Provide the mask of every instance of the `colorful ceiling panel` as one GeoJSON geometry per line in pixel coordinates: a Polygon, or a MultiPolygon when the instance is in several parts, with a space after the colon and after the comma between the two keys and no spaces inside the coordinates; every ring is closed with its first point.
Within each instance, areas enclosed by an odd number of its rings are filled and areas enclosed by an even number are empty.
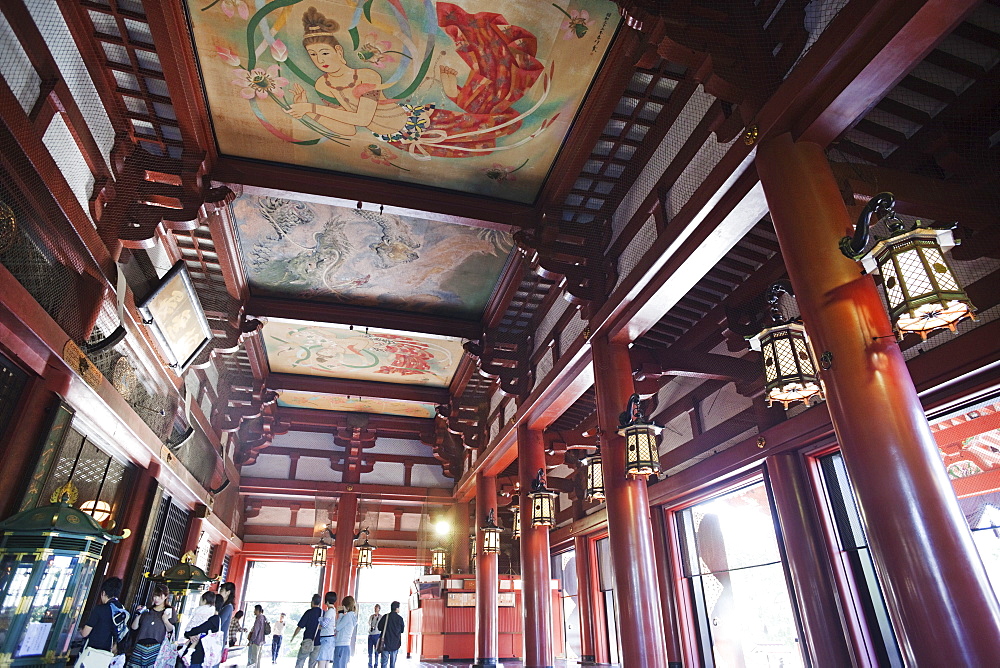
{"type": "Polygon", "coordinates": [[[435,418],[435,405],[430,403],[368,397],[362,397],[288,390],[278,390],[278,405],[293,408],[303,408],[333,411],[370,413],[422,418],[435,418]]]}
{"type": "Polygon", "coordinates": [[[263,338],[271,372],[438,387],[448,387],[463,355],[462,340],[457,338],[420,335],[371,329],[351,329],[345,325],[319,324],[271,318],[263,326],[263,338]]]}
{"type": "Polygon", "coordinates": [[[252,292],[256,295],[307,299],[479,320],[514,246],[509,233],[412,217],[383,214],[374,211],[254,195],[243,195],[233,202],[231,210],[238,233],[244,266],[252,292]]]}
{"type": "Polygon", "coordinates": [[[225,154],[443,188],[530,203],[536,198],[611,42],[620,19],[616,5],[608,0],[560,0],[554,3],[531,0],[458,0],[452,3],[423,0],[187,0],[205,90],[219,148],[225,154]]]}

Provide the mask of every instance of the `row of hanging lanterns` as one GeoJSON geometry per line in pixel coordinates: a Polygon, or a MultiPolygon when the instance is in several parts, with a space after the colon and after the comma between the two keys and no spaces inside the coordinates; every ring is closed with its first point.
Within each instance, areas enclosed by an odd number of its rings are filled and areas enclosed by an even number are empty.
{"type": "MultiPolygon", "coordinates": [[[[859,215],[853,236],[841,239],[840,250],[845,256],[861,263],[866,273],[879,273],[882,278],[881,287],[895,334],[901,339],[908,333],[916,333],[923,339],[937,329],[948,329],[955,332],[958,324],[967,319],[975,319],[975,308],[957,279],[945,253],[956,245],[952,229],[920,227],[920,220],[910,229],[896,216],[894,195],[885,191],[872,198],[859,215]],[[872,233],[873,218],[885,223],[890,234],[879,238],[872,233]]],[[[795,402],[811,403],[824,398],[818,370],[824,366],[818,363],[804,327],[800,320],[783,318],[779,304],[782,294],[791,294],[790,286],[776,282],[767,293],[771,324],[749,339],[751,348],[763,353],[765,392],[768,403],[780,402],[786,409],[795,402]]],[[[826,353],[820,361],[829,364],[826,353]]]]}
{"type": "MultiPolygon", "coordinates": [[[[373,564],[373,553],[377,546],[371,544],[368,537],[370,532],[367,528],[359,532],[365,534],[365,539],[363,543],[354,547],[358,550],[358,568],[370,568],[373,564]]],[[[313,552],[310,564],[315,567],[320,567],[325,565],[327,561],[327,553],[332,544],[325,542],[325,538],[321,537],[318,543],[313,546],[313,552]]],[[[325,528],[325,532],[329,533],[329,528],[325,528]]]]}
{"type": "MultiPolygon", "coordinates": [[[[662,428],[649,422],[642,412],[639,395],[633,393],[625,410],[621,415],[618,433],[626,438],[626,471],[628,475],[643,476],[660,472],[656,437],[662,428]]],[[[531,490],[528,494],[531,510],[530,521],[532,527],[555,527],[555,502],[558,494],[546,486],[544,469],[540,468],[531,484],[531,490]]],[[[587,488],[586,495],[588,500],[604,500],[605,496],[601,453],[599,447],[597,452],[584,459],[587,469],[587,488]]],[[[482,554],[498,554],[500,550],[500,537],[503,530],[496,522],[495,508],[491,508],[484,523],[480,528],[483,534],[482,554]]],[[[431,549],[433,569],[444,571],[447,567],[448,548],[436,547],[431,549]]],[[[511,509],[513,514],[512,537],[517,540],[521,535],[521,517],[518,496],[515,494],[511,509]]]]}

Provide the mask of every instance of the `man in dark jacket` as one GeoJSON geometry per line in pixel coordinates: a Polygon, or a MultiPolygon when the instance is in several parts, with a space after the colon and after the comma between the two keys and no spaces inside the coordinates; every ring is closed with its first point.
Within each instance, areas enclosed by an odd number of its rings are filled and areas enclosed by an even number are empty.
{"type": "Polygon", "coordinates": [[[379,644],[379,650],[381,658],[381,668],[395,668],[397,654],[401,646],[401,638],[404,627],[403,617],[397,612],[400,606],[400,601],[393,601],[390,608],[390,612],[378,621],[378,628],[381,633],[379,644]]]}

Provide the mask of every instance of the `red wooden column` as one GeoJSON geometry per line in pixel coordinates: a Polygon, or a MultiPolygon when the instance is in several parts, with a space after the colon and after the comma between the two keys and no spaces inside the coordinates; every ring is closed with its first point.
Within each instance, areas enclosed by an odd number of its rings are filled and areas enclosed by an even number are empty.
{"type": "Polygon", "coordinates": [[[358,494],[343,494],[340,499],[337,511],[336,539],[334,549],[334,561],[330,586],[338,595],[338,603],[349,593],[351,565],[354,549],[354,534],[358,504],[358,494]]]}
{"type": "Polygon", "coordinates": [[[656,572],[662,565],[656,563],[654,556],[651,520],[646,480],[627,478],[625,474],[625,439],[617,434],[619,413],[623,412],[634,389],[628,345],[621,343],[610,343],[604,335],[591,338],[601,443],[611,554],[615,577],[617,602],[619,613],[623,666],[642,666],[646,668],[667,668],[666,641],[656,572]]]}
{"type": "Polygon", "coordinates": [[[662,608],[663,622],[667,644],[666,649],[669,668],[681,668],[683,656],[679,635],[679,626],[677,617],[676,602],[672,586],[673,579],[672,554],[669,543],[669,531],[663,509],[657,506],[652,509],[652,524],[654,555],[658,568],[656,574],[662,608]]]}
{"type": "Polygon", "coordinates": [[[497,666],[499,652],[498,643],[498,554],[483,554],[484,534],[482,530],[491,509],[496,512],[496,478],[478,473],[476,477],[476,550],[477,558],[476,581],[476,659],[475,666],[497,666]]]}
{"type": "Polygon", "coordinates": [[[464,502],[453,505],[454,520],[452,536],[452,544],[451,573],[470,573],[470,556],[468,548],[467,538],[470,534],[469,517],[469,502],[464,502]]]}
{"type": "Polygon", "coordinates": [[[597,623],[594,607],[594,589],[593,584],[598,575],[591,557],[589,537],[577,535],[574,539],[574,547],[578,587],[578,606],[580,618],[581,648],[581,662],[596,662],[597,630],[597,623]]]}
{"type": "Polygon", "coordinates": [[[321,596],[325,596],[328,591],[335,591],[335,565],[336,553],[327,549],[327,559],[323,568],[322,587],[321,596]]]}
{"type": "Polygon", "coordinates": [[[768,457],[766,465],[771,493],[780,524],[786,560],[805,637],[805,649],[815,665],[853,665],[852,652],[847,640],[848,631],[843,624],[834,575],[828,552],[816,516],[812,490],[800,453],[794,452],[768,457]]]}
{"type": "Polygon", "coordinates": [[[140,559],[140,548],[144,537],[142,533],[152,508],[153,498],[156,491],[156,477],[159,472],[159,464],[151,461],[149,469],[139,469],[133,482],[128,504],[118,509],[122,514],[116,518],[116,530],[129,528],[131,535],[116,546],[108,567],[107,575],[119,577],[126,581],[135,561],[140,559]]]}
{"type": "Polygon", "coordinates": [[[539,469],[545,469],[544,443],[541,431],[531,430],[521,423],[518,427],[518,465],[521,490],[520,503],[522,521],[521,528],[521,551],[522,595],[524,626],[524,668],[550,668],[553,664],[553,652],[551,622],[551,589],[549,531],[547,527],[531,527],[531,500],[528,493],[539,469]]]}
{"type": "Polygon", "coordinates": [[[201,504],[197,504],[192,511],[186,533],[181,554],[185,554],[189,552],[197,552],[202,530],[202,525],[207,508],[201,504]]]}
{"type": "MultiPolygon", "coordinates": [[[[220,576],[228,547],[228,544],[224,539],[216,545],[207,571],[210,577],[220,576]]],[[[218,587],[214,585],[213,591],[218,591],[218,587]]]]}
{"type": "MultiPolygon", "coordinates": [[[[38,377],[29,377],[7,431],[5,441],[0,444],[0,454],[4,469],[4,484],[0,486],[0,518],[6,518],[17,512],[41,454],[44,431],[48,429],[58,402],[55,393],[60,391],[65,394],[67,384],[64,378],[58,377],[48,380],[38,377]]],[[[48,500],[39,499],[39,505],[47,504],[48,500]]]]}
{"type": "Polygon", "coordinates": [[[817,354],[832,352],[832,367],[823,373],[827,394],[827,403],[863,518],[902,651],[911,665],[994,665],[1000,652],[1000,611],[943,465],[872,277],[862,275],[859,264],[841,255],[837,243],[854,229],[821,146],[795,141],[787,134],[763,141],[758,148],[756,164],[800,311],[817,354]]]}

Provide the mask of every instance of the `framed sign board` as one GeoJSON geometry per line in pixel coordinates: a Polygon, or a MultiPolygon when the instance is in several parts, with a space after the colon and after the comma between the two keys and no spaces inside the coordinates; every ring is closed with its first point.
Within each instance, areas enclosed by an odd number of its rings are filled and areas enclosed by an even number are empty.
{"type": "Polygon", "coordinates": [[[188,272],[185,262],[181,260],[177,262],[163,278],[161,283],[138,307],[144,321],[167,359],[169,366],[179,373],[185,369],[211,340],[212,333],[188,272]]]}

